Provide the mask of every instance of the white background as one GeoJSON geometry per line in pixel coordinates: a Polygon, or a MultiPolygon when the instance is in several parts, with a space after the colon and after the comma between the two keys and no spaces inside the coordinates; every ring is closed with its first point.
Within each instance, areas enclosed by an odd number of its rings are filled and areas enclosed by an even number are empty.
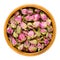
{"type": "Polygon", "coordinates": [[[42,60],[60,60],[60,0],[0,0],[0,60],[39,60],[37,59],[42,60]],[[56,30],[56,37],[54,42],[50,49],[48,50],[44,53],[40,55],[36,56],[29,57],[27,56],[23,56],[18,54],[11,49],[7,44],[4,37],[4,31],[3,31],[5,20],[6,22],[6,19],[10,13],[12,11],[17,7],[21,5],[28,4],[32,4],[30,3],[35,4],[37,4],[42,6],[49,10],[54,17],[55,19],[57,32],[56,30]]]}

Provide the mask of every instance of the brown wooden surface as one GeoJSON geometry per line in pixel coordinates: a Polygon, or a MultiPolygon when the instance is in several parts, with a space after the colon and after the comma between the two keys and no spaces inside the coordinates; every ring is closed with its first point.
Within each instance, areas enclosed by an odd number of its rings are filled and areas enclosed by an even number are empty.
{"type": "Polygon", "coordinates": [[[7,43],[14,51],[20,54],[27,56],[33,56],[38,55],[43,53],[50,48],[50,47],[54,41],[56,33],[56,25],[53,17],[50,12],[46,9],[39,5],[32,4],[28,4],[26,5],[20,6],[12,11],[9,16],[8,16],[4,25],[4,36],[7,43]],[[12,45],[8,39],[7,33],[6,30],[9,19],[16,11],[20,9],[25,8],[26,7],[33,7],[43,10],[50,18],[52,22],[53,28],[53,35],[50,42],[48,46],[42,50],[38,52],[32,53],[27,53],[20,51],[12,46],[12,45]]]}

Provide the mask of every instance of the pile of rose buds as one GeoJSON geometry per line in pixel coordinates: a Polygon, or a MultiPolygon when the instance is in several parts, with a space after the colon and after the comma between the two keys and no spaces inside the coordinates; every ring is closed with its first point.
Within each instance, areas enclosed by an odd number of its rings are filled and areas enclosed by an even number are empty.
{"type": "Polygon", "coordinates": [[[9,39],[9,40],[14,47],[19,50],[24,52],[31,53],[38,52],[42,50],[47,46],[48,46],[49,42],[50,43],[53,33],[53,28],[51,20],[44,11],[40,10],[40,9],[28,7],[29,8],[25,8],[17,11],[13,14],[9,20],[7,27],[7,35],[9,39]]]}

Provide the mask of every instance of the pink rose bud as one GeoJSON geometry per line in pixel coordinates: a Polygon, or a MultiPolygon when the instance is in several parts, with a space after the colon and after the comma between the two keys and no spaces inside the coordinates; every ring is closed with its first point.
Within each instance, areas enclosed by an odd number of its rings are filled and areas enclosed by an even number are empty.
{"type": "Polygon", "coordinates": [[[41,44],[39,42],[37,45],[38,48],[41,48],[41,44]]]}
{"type": "Polygon", "coordinates": [[[34,15],[30,16],[28,15],[24,18],[28,21],[32,21],[34,19],[34,15]]]}
{"type": "Polygon", "coordinates": [[[22,9],[22,14],[26,15],[28,12],[28,10],[26,9],[22,9]]]}
{"type": "Polygon", "coordinates": [[[24,18],[28,21],[29,21],[30,16],[28,15],[24,18]]]}
{"type": "Polygon", "coordinates": [[[40,26],[40,22],[38,21],[37,21],[33,23],[34,28],[35,27],[39,27],[40,26]]]}
{"type": "Polygon", "coordinates": [[[39,31],[43,34],[46,34],[47,30],[46,29],[42,29],[39,31]]]}
{"type": "Polygon", "coordinates": [[[28,36],[33,37],[34,36],[34,32],[32,30],[28,32],[28,36]]]}
{"type": "Polygon", "coordinates": [[[15,46],[17,44],[16,40],[12,37],[11,41],[12,41],[13,46],[15,46]]]}
{"type": "Polygon", "coordinates": [[[22,33],[20,33],[18,37],[19,41],[22,42],[26,40],[26,38],[24,34],[22,33]]]}
{"type": "Polygon", "coordinates": [[[34,19],[34,15],[32,15],[31,17],[30,15],[29,21],[35,20],[34,19]]]}
{"type": "Polygon", "coordinates": [[[47,27],[47,23],[45,22],[41,22],[40,25],[41,28],[46,28],[47,27]]]}
{"type": "Polygon", "coordinates": [[[26,29],[27,27],[27,25],[23,22],[21,22],[20,25],[22,29],[26,29]]]}
{"type": "Polygon", "coordinates": [[[16,24],[16,22],[13,16],[10,20],[11,25],[12,24],[16,24]]]}
{"type": "Polygon", "coordinates": [[[24,44],[24,47],[27,48],[28,48],[30,44],[29,43],[27,40],[24,44]]]}
{"type": "Polygon", "coordinates": [[[48,36],[51,40],[52,37],[52,34],[50,33],[49,32],[48,36]]]}
{"type": "Polygon", "coordinates": [[[15,21],[18,23],[21,23],[22,19],[22,16],[21,15],[17,15],[19,16],[15,17],[15,21]]]}
{"type": "Polygon", "coordinates": [[[50,42],[49,41],[48,39],[44,39],[45,46],[46,45],[50,42]]]}
{"type": "Polygon", "coordinates": [[[13,29],[10,27],[7,28],[7,33],[10,34],[14,33],[13,32],[13,29]]]}
{"type": "Polygon", "coordinates": [[[31,10],[30,8],[28,11],[28,15],[29,13],[31,15],[33,12],[32,8],[31,10]]]}
{"type": "Polygon", "coordinates": [[[51,20],[49,19],[46,20],[48,26],[50,26],[51,22],[51,20]]]}
{"type": "Polygon", "coordinates": [[[43,44],[41,44],[41,49],[43,49],[45,45],[43,44]]]}
{"type": "Polygon", "coordinates": [[[22,43],[18,48],[19,50],[23,50],[24,46],[22,43]]]}
{"type": "Polygon", "coordinates": [[[40,10],[39,9],[35,9],[35,11],[36,13],[40,13],[40,10]]]}
{"type": "Polygon", "coordinates": [[[29,52],[35,52],[37,49],[38,48],[33,45],[32,45],[30,46],[29,47],[29,52]]]}
{"type": "Polygon", "coordinates": [[[35,14],[34,17],[34,21],[36,21],[40,19],[40,15],[39,14],[35,14]]]}
{"type": "Polygon", "coordinates": [[[44,21],[48,20],[47,19],[47,18],[46,14],[42,13],[40,13],[41,19],[44,21]]]}

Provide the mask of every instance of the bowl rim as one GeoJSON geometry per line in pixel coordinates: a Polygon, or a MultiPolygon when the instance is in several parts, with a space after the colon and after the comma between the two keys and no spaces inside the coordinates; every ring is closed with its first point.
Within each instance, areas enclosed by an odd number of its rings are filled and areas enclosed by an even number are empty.
{"type": "Polygon", "coordinates": [[[51,13],[45,8],[40,5],[34,4],[25,4],[16,8],[10,13],[5,22],[4,27],[4,36],[6,41],[8,45],[9,47],[10,45],[10,48],[19,54],[26,56],[35,56],[41,54],[45,52],[50,48],[54,41],[56,36],[56,26],[55,21],[51,13]],[[6,31],[7,25],[10,18],[16,11],[20,9],[25,8],[26,7],[33,7],[43,10],[50,18],[52,22],[53,28],[53,35],[50,42],[47,47],[46,47],[42,50],[38,52],[33,53],[29,53],[23,52],[19,50],[18,50],[12,46],[12,45],[8,39],[8,37],[6,31]]]}

